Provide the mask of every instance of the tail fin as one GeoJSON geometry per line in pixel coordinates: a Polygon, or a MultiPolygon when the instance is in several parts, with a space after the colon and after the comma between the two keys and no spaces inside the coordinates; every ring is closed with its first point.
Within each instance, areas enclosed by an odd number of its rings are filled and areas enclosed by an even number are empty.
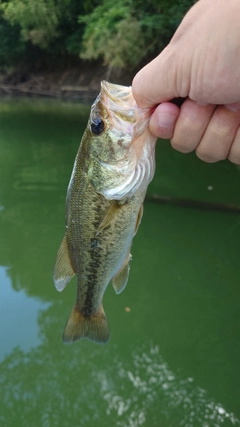
{"type": "Polygon", "coordinates": [[[82,338],[86,338],[93,341],[97,343],[107,343],[109,339],[109,331],[108,322],[102,305],[99,311],[89,317],[84,317],[79,308],[75,305],[71,313],[64,331],[63,336],[63,342],[73,342],[81,339],[82,338]]]}

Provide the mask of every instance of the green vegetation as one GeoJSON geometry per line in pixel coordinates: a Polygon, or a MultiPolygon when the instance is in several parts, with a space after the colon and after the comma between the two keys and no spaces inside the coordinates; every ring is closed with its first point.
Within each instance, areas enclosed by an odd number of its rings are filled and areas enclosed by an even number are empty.
{"type": "Polygon", "coordinates": [[[23,64],[36,65],[46,64],[64,63],[66,61],[75,62],[79,57],[86,60],[99,60],[111,68],[127,68],[136,66],[142,59],[158,53],[169,40],[186,12],[194,2],[194,0],[117,0],[52,0],[0,0],[0,68],[16,67],[23,64]]]}

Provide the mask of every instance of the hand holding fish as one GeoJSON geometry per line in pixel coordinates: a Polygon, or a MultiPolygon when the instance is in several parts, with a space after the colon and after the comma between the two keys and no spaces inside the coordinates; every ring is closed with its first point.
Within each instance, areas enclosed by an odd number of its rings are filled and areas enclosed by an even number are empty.
{"type": "Polygon", "coordinates": [[[170,138],[172,146],[179,151],[186,153],[196,150],[197,155],[202,161],[213,162],[227,158],[234,163],[240,164],[240,27],[239,23],[240,11],[240,0],[199,0],[186,15],[169,44],[159,56],[141,70],[134,78],[132,88],[134,97],[138,105],[143,108],[156,106],[149,125],[152,133],[161,138],[170,138]],[[177,97],[186,98],[180,108],[170,101],[177,97]]]}

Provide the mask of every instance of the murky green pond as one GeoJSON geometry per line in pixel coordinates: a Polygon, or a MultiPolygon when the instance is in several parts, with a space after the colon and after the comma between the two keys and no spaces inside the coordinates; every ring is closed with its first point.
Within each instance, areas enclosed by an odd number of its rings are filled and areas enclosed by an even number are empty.
{"type": "MultiPolygon", "coordinates": [[[[240,213],[187,207],[183,204],[174,205],[146,202],[143,220],[133,245],[130,278],[125,291],[117,296],[110,285],[103,299],[111,330],[111,341],[103,347],[84,340],[69,346],[62,344],[61,337],[64,326],[75,299],[76,281],[72,281],[61,294],[56,291],[52,282],[52,269],[58,247],[64,233],[65,195],[75,156],[88,114],[88,108],[77,104],[31,100],[1,100],[0,105],[0,403],[0,427],[13,427],[116,427],[186,427],[231,426],[240,425],[240,321],[240,213]]],[[[204,164],[193,155],[182,155],[172,150],[167,142],[158,142],[156,177],[149,189],[149,194],[157,193],[161,195],[236,206],[240,204],[240,168],[227,162],[211,165],[204,164]]]]}

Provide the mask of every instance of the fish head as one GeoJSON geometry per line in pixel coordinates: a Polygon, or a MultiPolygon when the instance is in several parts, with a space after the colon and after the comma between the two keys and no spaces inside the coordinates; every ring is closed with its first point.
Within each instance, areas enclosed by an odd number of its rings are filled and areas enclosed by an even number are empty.
{"type": "Polygon", "coordinates": [[[88,175],[90,180],[95,187],[97,192],[101,193],[106,198],[110,200],[114,199],[119,200],[129,198],[138,190],[145,191],[154,174],[155,164],[154,159],[156,138],[150,132],[148,126],[151,113],[151,109],[142,109],[138,107],[132,93],[131,87],[112,84],[104,81],[101,84],[101,92],[92,106],[87,130],[88,134],[90,163],[88,175]]]}

